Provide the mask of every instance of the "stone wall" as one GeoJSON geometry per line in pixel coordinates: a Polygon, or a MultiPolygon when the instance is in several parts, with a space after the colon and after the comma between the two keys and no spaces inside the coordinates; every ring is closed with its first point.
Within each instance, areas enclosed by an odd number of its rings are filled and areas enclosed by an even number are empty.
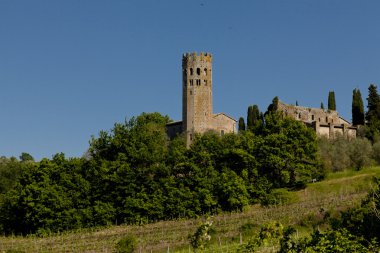
{"type": "Polygon", "coordinates": [[[316,131],[317,135],[322,136],[329,138],[334,138],[339,135],[344,136],[349,139],[356,138],[357,128],[353,126],[346,120],[340,117],[337,111],[320,109],[321,108],[311,108],[299,106],[289,105],[279,101],[277,105],[277,110],[283,113],[283,115],[303,122],[308,126],[312,127],[316,131]]]}

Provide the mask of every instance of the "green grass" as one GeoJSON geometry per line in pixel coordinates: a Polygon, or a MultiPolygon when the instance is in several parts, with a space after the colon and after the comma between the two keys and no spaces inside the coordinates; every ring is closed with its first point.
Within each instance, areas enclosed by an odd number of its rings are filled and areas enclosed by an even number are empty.
{"type": "MultiPolygon", "coordinates": [[[[372,187],[372,178],[380,175],[380,166],[356,171],[347,171],[331,174],[323,181],[309,184],[305,189],[293,192],[282,189],[278,190],[278,194],[283,197],[283,204],[271,207],[262,207],[258,205],[249,206],[243,213],[225,213],[212,217],[214,233],[207,252],[235,252],[241,242],[247,242],[252,235],[259,230],[260,226],[274,220],[280,222],[284,225],[292,225],[296,227],[298,236],[306,235],[315,227],[325,228],[326,215],[334,216],[339,214],[339,212],[353,206],[358,205],[372,187]]],[[[46,237],[29,236],[25,237],[16,236],[0,237],[0,253],[11,249],[27,252],[113,252],[116,242],[128,234],[134,235],[138,242],[138,252],[191,252],[188,236],[196,230],[201,220],[190,219],[174,221],[164,221],[142,226],[129,226],[125,225],[102,228],[73,231],[46,237]]],[[[277,245],[271,245],[260,249],[260,252],[273,252],[277,245]]]]}

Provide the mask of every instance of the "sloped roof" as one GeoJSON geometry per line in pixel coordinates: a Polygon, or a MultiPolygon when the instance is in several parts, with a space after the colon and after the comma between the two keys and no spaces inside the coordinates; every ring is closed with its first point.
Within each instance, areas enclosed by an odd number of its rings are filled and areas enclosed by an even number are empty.
{"type": "Polygon", "coordinates": [[[221,116],[224,116],[236,122],[238,121],[233,118],[229,116],[224,113],[216,113],[218,114],[214,114],[213,117],[214,118],[221,116]]]}

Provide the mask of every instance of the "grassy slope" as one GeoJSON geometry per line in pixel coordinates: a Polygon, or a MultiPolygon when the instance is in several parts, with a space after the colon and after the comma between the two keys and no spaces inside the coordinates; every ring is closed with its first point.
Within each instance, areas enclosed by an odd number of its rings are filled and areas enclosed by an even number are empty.
{"type": "MultiPolygon", "coordinates": [[[[380,167],[355,172],[351,171],[332,174],[325,180],[311,184],[305,189],[295,192],[282,194],[288,199],[288,203],[275,207],[265,208],[258,205],[250,206],[244,213],[225,213],[212,218],[214,233],[209,248],[211,252],[234,252],[239,245],[240,241],[246,242],[252,233],[261,225],[274,220],[278,221],[285,225],[291,225],[296,226],[300,234],[310,232],[313,226],[324,227],[323,218],[327,215],[337,215],[339,211],[358,204],[371,188],[371,180],[373,176],[380,176],[380,167]],[[249,224],[249,229],[242,230],[242,226],[249,224]]],[[[27,252],[112,252],[116,242],[126,234],[133,234],[139,239],[139,252],[168,252],[168,248],[172,252],[189,252],[188,235],[193,233],[201,220],[192,220],[168,221],[141,226],[113,226],[108,228],[70,232],[64,234],[41,238],[31,236],[27,237],[0,237],[0,252],[4,252],[9,249],[20,250],[27,252]]],[[[271,247],[262,251],[271,251],[271,247]]]]}

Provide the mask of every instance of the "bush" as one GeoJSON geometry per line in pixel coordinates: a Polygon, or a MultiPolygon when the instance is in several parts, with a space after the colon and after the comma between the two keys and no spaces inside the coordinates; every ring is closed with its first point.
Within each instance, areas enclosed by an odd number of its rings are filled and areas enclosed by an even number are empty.
{"type": "Polygon", "coordinates": [[[130,253],[135,252],[135,251],[137,247],[137,242],[136,238],[132,235],[127,235],[118,241],[116,245],[116,253],[130,253]]]}

